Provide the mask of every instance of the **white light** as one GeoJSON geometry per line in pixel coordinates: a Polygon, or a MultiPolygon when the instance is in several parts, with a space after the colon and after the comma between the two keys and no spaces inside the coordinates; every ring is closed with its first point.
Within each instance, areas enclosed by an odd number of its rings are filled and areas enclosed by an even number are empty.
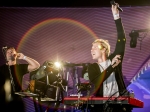
{"type": "Polygon", "coordinates": [[[60,68],[61,66],[62,65],[58,62],[56,62],[54,63],[55,67],[60,68]]]}

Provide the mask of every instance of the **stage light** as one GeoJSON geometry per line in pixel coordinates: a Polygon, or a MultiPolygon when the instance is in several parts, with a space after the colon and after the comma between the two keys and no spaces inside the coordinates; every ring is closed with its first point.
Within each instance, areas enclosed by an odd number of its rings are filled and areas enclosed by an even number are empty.
{"type": "Polygon", "coordinates": [[[139,37],[139,33],[136,31],[132,30],[131,33],[129,33],[130,38],[131,36],[130,45],[131,48],[135,48],[137,43],[137,38],[139,37]]]}
{"type": "Polygon", "coordinates": [[[56,68],[60,68],[62,66],[60,62],[54,62],[54,64],[56,68]]]}

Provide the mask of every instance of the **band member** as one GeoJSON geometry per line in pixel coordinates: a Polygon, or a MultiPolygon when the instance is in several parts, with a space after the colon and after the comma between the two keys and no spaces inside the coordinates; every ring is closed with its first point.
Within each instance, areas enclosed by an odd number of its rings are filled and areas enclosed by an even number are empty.
{"type": "Polygon", "coordinates": [[[4,102],[1,102],[1,103],[9,105],[11,108],[10,108],[9,107],[5,109],[9,111],[9,109],[12,111],[12,110],[17,111],[23,110],[24,106],[24,105],[21,98],[16,95],[15,96],[15,92],[21,92],[22,90],[22,86],[21,88],[22,83],[22,79],[25,74],[35,70],[39,68],[40,66],[40,64],[35,60],[27,56],[26,56],[22,53],[17,53],[17,52],[14,47],[8,47],[5,51],[6,63],[0,66],[0,76],[1,76],[0,80],[1,84],[0,87],[2,88],[4,97],[4,102]],[[26,64],[17,64],[17,59],[19,59],[23,60],[27,62],[26,64]],[[13,105],[10,105],[11,104],[13,105]]]}
{"type": "Polygon", "coordinates": [[[123,26],[122,21],[119,15],[119,10],[116,8],[120,5],[116,3],[116,5],[112,5],[112,12],[114,20],[116,25],[117,33],[117,40],[115,49],[113,53],[111,55],[110,52],[110,45],[108,41],[109,40],[100,39],[96,39],[92,44],[91,54],[93,59],[96,60],[97,60],[97,62],[89,65],[88,69],[89,81],[93,83],[95,87],[94,91],[94,95],[97,96],[105,97],[116,96],[116,97],[122,94],[122,92],[126,90],[126,87],[123,79],[122,68],[122,63],[124,55],[125,50],[125,46],[126,40],[125,34],[123,26]]]}

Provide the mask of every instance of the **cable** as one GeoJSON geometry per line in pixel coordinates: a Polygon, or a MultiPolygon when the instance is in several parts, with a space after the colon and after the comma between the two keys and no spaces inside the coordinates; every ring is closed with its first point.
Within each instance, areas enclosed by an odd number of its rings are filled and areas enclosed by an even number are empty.
{"type": "Polygon", "coordinates": [[[106,103],[105,101],[103,108],[104,112],[105,112],[105,109],[107,111],[109,101],[115,94],[119,92],[120,91],[117,91],[109,97],[107,101],[106,99],[106,103]]]}
{"type": "MultiPolygon", "coordinates": [[[[107,112],[107,109],[109,109],[108,110],[112,108],[108,108],[108,106],[109,100],[117,93],[121,91],[118,91],[116,92],[110,96],[106,102],[104,104],[103,108],[104,112],[106,111],[107,112]]],[[[122,96],[127,92],[129,91],[125,89],[120,95],[113,100],[113,101],[117,101],[117,99],[121,96],[122,96]]],[[[113,111],[111,110],[109,111],[108,112],[109,112],[113,111]]]]}
{"type": "Polygon", "coordinates": [[[13,78],[11,72],[10,65],[8,65],[9,72],[10,74],[10,78],[12,86],[14,92],[15,94],[15,86],[13,78]]]}
{"type": "MultiPolygon", "coordinates": [[[[114,101],[116,102],[118,98],[122,96],[127,92],[129,92],[129,91],[125,89],[120,95],[113,100],[114,101]]],[[[129,94],[128,95],[129,97],[129,94]]],[[[123,101],[123,100],[122,99],[122,101],[123,101]]]]}

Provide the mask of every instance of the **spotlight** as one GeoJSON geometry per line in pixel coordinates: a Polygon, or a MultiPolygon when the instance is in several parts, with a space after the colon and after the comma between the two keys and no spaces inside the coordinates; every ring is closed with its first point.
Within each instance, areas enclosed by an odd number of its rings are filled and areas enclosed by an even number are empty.
{"type": "Polygon", "coordinates": [[[130,45],[131,48],[135,48],[137,43],[137,38],[139,37],[139,33],[136,31],[132,30],[131,33],[129,33],[130,38],[131,36],[130,45]]]}
{"type": "Polygon", "coordinates": [[[61,67],[61,63],[59,62],[54,62],[54,64],[56,68],[60,68],[61,67]]]}
{"type": "Polygon", "coordinates": [[[58,74],[61,70],[62,65],[61,67],[62,64],[61,63],[48,60],[46,61],[45,61],[41,67],[34,73],[36,74],[32,76],[32,79],[43,79],[44,78],[45,80],[44,76],[45,78],[46,74],[51,75],[51,74],[55,75],[59,75],[58,74]]]}

